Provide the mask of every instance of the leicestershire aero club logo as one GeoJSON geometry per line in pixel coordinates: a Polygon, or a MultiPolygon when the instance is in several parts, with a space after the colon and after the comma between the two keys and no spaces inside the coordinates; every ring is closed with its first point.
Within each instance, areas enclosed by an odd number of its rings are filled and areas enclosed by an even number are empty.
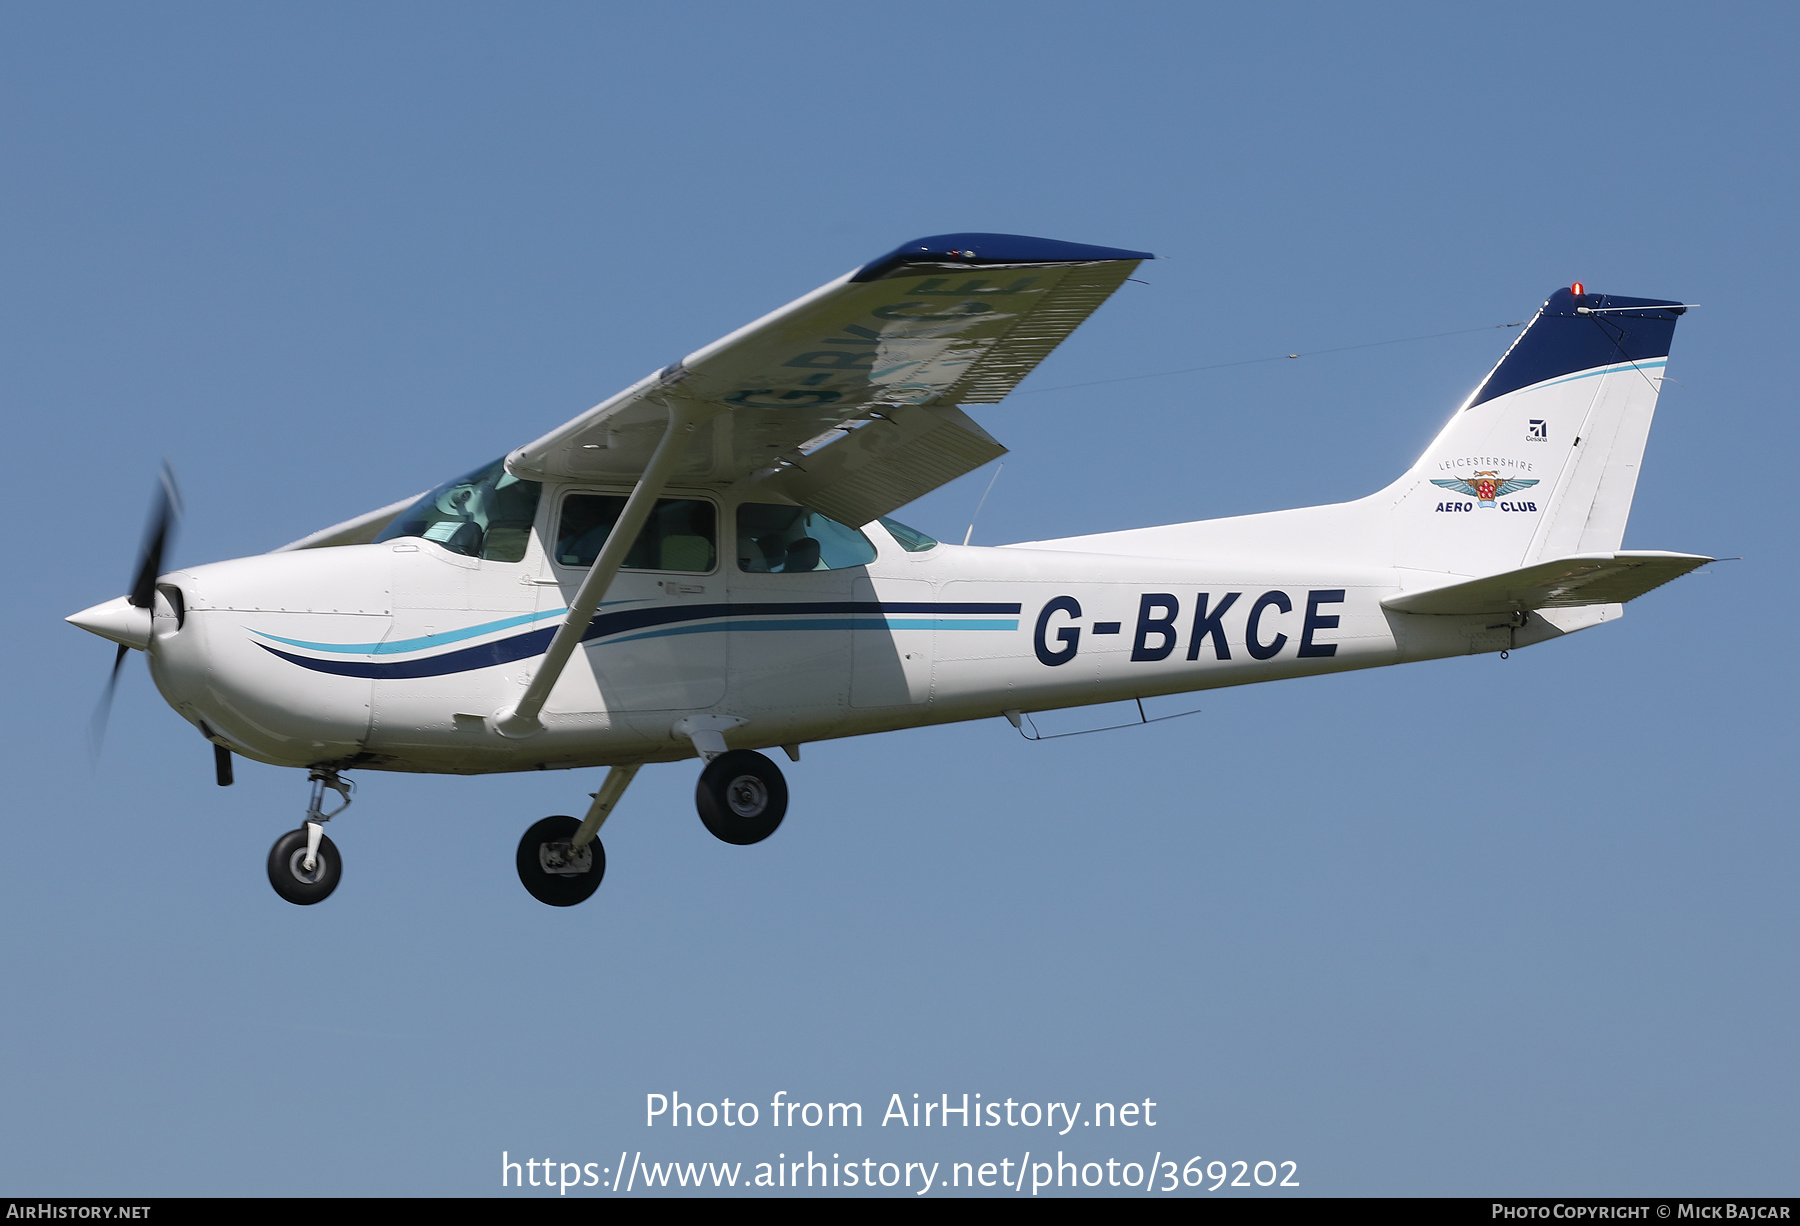
{"type": "Polygon", "coordinates": [[[1493,508],[1496,504],[1496,499],[1540,483],[1536,479],[1500,478],[1497,471],[1476,472],[1470,479],[1432,479],[1432,484],[1453,492],[1478,499],[1480,507],[1493,508]]]}

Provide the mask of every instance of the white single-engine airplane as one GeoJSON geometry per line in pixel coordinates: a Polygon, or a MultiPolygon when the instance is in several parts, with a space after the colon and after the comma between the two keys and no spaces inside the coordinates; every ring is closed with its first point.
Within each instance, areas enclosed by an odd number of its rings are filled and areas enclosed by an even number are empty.
{"type": "Polygon", "coordinates": [[[888,517],[893,510],[1005,453],[958,405],[997,403],[1112,293],[1149,253],[998,234],[953,234],[912,241],[640,381],[552,432],[442,486],[258,556],[159,574],[173,507],[167,487],[132,592],[67,619],[121,647],[145,651],[160,694],[214,745],[220,784],[230,783],[232,754],[311,771],[307,820],[274,843],[267,873],[283,899],[309,905],[333,892],[342,863],[322,824],[349,803],[349,768],[461,774],[610,766],[584,818],[548,816],[524,833],[516,863],[524,887],[545,904],[573,905],[593,894],[606,868],[598,831],[642,763],[701,757],[696,806],[709,831],[731,844],[758,843],[778,828],[788,801],[782,773],[759,749],[779,746],[796,762],[803,742],[1036,711],[1527,646],[1620,617],[1623,603],[1712,559],[1620,547],[1680,303],[1588,293],[1580,284],[1554,293],[1415,464],[1381,491],[1348,503],[990,548],[944,545],[888,517]]]}

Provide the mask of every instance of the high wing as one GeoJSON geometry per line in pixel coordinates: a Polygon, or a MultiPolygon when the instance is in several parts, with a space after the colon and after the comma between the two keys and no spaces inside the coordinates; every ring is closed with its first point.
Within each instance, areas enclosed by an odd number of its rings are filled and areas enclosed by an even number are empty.
{"type": "Polygon", "coordinates": [[[1382,600],[1382,607],[1405,613],[1448,615],[1501,614],[1541,609],[1624,603],[1714,560],[1709,557],[1659,551],[1624,551],[1613,553],[1578,555],[1424,591],[1409,592],[1382,600]]]}
{"type": "Polygon", "coordinates": [[[644,473],[679,404],[691,428],[668,480],[682,484],[756,483],[857,527],[1005,453],[1005,448],[955,406],[998,402],[1113,292],[1149,253],[998,234],[953,234],[916,239],[651,375],[507,457],[507,471],[526,479],[634,481],[644,473]]]}

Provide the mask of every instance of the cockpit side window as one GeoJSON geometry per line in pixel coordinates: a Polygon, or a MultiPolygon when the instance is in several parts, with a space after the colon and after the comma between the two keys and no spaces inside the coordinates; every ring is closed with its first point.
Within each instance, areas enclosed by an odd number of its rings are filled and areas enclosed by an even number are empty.
{"type": "Polygon", "coordinates": [[[400,515],[376,537],[377,542],[416,536],[434,542],[451,552],[492,561],[517,562],[524,558],[542,491],[540,482],[519,479],[505,472],[502,460],[498,460],[430,491],[400,515]]]}
{"type": "MultiPolygon", "coordinates": [[[[713,570],[717,553],[716,508],[704,499],[660,498],[625,559],[623,568],[634,569],[704,573],[713,570]]],[[[555,560],[563,566],[592,567],[627,502],[625,495],[572,494],[563,500],[556,539],[555,560]]]]}
{"type": "Polygon", "coordinates": [[[876,560],[876,549],[863,533],[801,506],[746,503],[740,504],[737,514],[737,549],[739,570],[755,573],[794,573],[842,569],[865,565],[876,560]]]}

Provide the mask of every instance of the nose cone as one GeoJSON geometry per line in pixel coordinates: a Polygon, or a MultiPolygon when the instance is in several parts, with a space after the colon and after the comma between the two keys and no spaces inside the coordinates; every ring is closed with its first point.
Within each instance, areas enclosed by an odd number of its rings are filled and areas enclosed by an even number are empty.
{"type": "Polygon", "coordinates": [[[128,597],[122,596],[66,617],[67,622],[116,643],[132,648],[142,650],[147,648],[152,632],[152,610],[131,605],[128,597]]]}

